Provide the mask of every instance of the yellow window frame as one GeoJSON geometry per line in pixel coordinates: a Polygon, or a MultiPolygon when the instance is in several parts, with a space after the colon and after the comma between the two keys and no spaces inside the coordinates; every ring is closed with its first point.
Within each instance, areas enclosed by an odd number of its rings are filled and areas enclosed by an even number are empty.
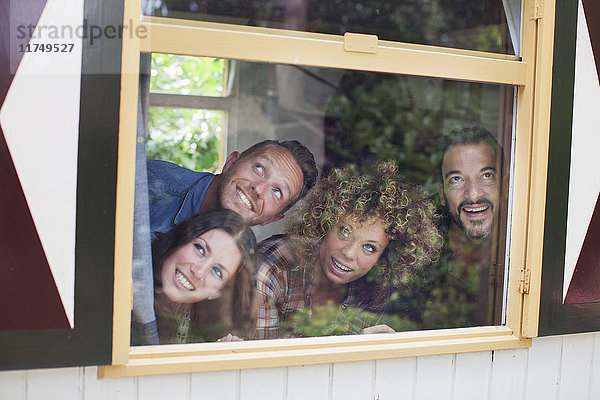
{"type": "Polygon", "coordinates": [[[550,112],[555,10],[554,1],[545,1],[543,17],[533,14],[541,0],[523,0],[521,57],[491,53],[376,40],[374,52],[350,52],[345,50],[343,36],[142,16],[140,0],[125,0],[124,22],[134,21],[134,30],[147,33],[146,37],[123,37],[123,46],[117,183],[113,343],[112,365],[99,368],[99,377],[132,376],[301,365],[522,348],[531,346],[531,338],[537,336],[539,309],[550,112]],[[132,304],[132,285],[131,270],[133,229],[134,177],[139,58],[140,52],[155,52],[363,70],[489,83],[516,85],[517,91],[516,140],[514,144],[513,201],[506,325],[369,335],[250,341],[243,342],[130,347],[130,316],[132,304]],[[530,293],[521,293],[518,287],[523,268],[531,273],[530,293]]]}

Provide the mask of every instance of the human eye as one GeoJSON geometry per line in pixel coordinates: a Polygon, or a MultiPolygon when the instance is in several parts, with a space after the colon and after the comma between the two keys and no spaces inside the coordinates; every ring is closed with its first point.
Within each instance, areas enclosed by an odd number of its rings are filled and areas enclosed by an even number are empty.
{"type": "Polygon", "coordinates": [[[364,250],[369,253],[375,253],[377,251],[376,247],[370,244],[364,244],[363,247],[364,250]]]}
{"type": "Polygon", "coordinates": [[[456,175],[454,176],[449,177],[448,182],[451,184],[456,184],[461,182],[463,177],[456,175]]]}
{"type": "Polygon", "coordinates": [[[495,179],[495,174],[493,172],[489,171],[488,172],[484,172],[482,176],[484,180],[491,180],[495,179]]]}
{"type": "Polygon", "coordinates": [[[274,194],[277,198],[277,199],[281,199],[282,197],[282,193],[280,189],[278,188],[273,188],[272,190],[274,194]]]}
{"type": "Polygon", "coordinates": [[[346,239],[350,237],[350,229],[346,226],[342,226],[344,225],[340,226],[338,232],[340,236],[346,239]]]}
{"type": "Polygon", "coordinates": [[[259,175],[263,176],[264,174],[264,168],[261,164],[257,163],[255,164],[255,168],[259,175]]]}
{"type": "Polygon", "coordinates": [[[194,246],[197,251],[202,255],[206,254],[205,253],[205,250],[201,243],[194,243],[194,246]]]}
{"type": "Polygon", "coordinates": [[[213,266],[212,269],[213,273],[221,280],[223,280],[223,273],[222,269],[218,266],[213,266]]]}

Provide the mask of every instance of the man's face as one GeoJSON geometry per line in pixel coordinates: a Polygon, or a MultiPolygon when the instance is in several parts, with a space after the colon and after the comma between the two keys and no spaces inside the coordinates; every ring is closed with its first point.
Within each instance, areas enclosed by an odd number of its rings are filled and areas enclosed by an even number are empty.
{"type": "Polygon", "coordinates": [[[287,149],[276,145],[268,145],[240,159],[238,152],[229,154],[218,189],[218,198],[220,206],[239,213],[249,225],[263,225],[277,220],[283,217],[282,210],[290,204],[295,201],[303,185],[303,173],[291,154],[287,149]]]}
{"type": "Polygon", "coordinates": [[[438,186],[443,205],[447,207],[454,223],[458,226],[472,239],[480,239],[488,237],[492,230],[495,216],[497,212],[498,196],[498,182],[495,164],[495,151],[485,143],[472,144],[451,146],[445,153],[442,165],[442,171],[443,183],[438,186]]]}

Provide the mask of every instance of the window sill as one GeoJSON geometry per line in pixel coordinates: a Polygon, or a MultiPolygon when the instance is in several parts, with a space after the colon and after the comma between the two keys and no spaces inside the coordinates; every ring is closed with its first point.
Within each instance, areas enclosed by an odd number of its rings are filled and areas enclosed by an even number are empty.
{"type": "Polygon", "coordinates": [[[499,326],[410,332],[387,334],[321,337],[313,338],[264,340],[224,343],[212,343],[134,347],[130,348],[128,363],[123,365],[101,366],[98,371],[98,378],[185,373],[318,364],[408,357],[523,348],[531,346],[531,339],[526,339],[515,336],[510,328],[499,326]]]}

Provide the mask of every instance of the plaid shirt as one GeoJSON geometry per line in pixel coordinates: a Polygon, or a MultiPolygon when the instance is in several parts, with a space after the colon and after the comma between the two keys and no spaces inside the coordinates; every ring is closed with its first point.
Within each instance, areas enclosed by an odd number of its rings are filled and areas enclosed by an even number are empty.
{"type": "MultiPolygon", "coordinates": [[[[294,336],[294,327],[287,323],[289,318],[294,312],[311,306],[311,292],[313,277],[313,269],[300,267],[292,252],[292,243],[283,235],[275,235],[261,242],[258,247],[257,280],[257,285],[259,296],[259,305],[256,335],[256,339],[268,339],[294,336]],[[287,325],[287,330],[283,330],[281,325],[287,325]]],[[[346,334],[359,333],[363,328],[378,324],[383,314],[388,294],[359,280],[347,286],[347,292],[341,308],[353,308],[372,312],[368,317],[365,313],[354,316],[347,330],[346,334]],[[384,293],[383,298],[379,294],[384,293]]],[[[333,326],[338,321],[330,321],[333,326]]]]}
{"type": "Polygon", "coordinates": [[[280,324],[285,321],[293,312],[310,306],[310,292],[312,284],[312,271],[300,267],[293,256],[290,243],[284,235],[275,235],[261,242],[258,247],[257,285],[259,296],[259,306],[257,322],[256,339],[263,339],[277,338],[290,335],[280,331],[280,324]]]}

